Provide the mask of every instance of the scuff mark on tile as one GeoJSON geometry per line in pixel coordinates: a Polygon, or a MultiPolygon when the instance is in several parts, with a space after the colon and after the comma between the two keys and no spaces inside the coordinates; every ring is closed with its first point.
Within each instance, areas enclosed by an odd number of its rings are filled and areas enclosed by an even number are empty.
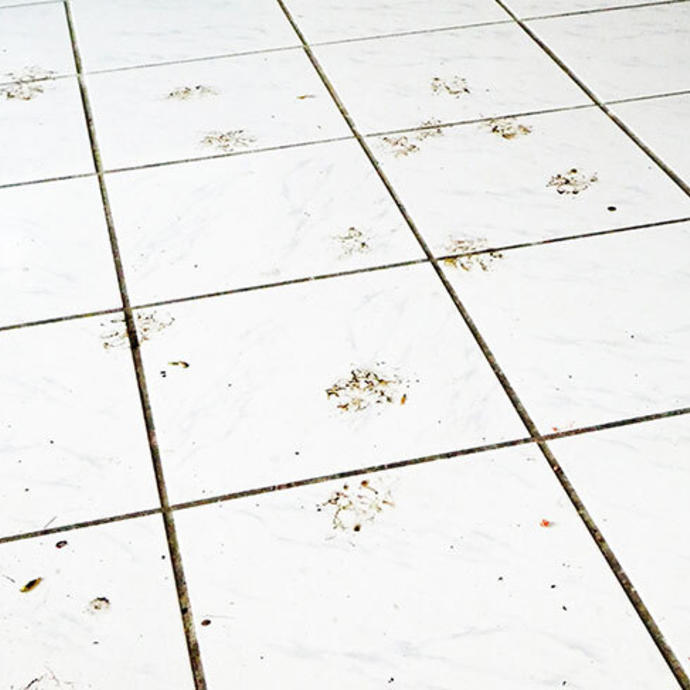
{"type": "Polygon", "coordinates": [[[0,96],[4,95],[7,100],[21,100],[28,101],[33,99],[44,92],[44,87],[43,82],[53,79],[54,72],[37,67],[28,67],[18,73],[10,72],[5,75],[11,83],[0,86],[0,96]]]}
{"type": "Polygon", "coordinates": [[[219,131],[210,132],[203,137],[201,141],[202,145],[226,152],[232,152],[238,149],[247,148],[256,141],[255,137],[245,132],[244,128],[239,130],[219,131]]]}
{"type": "Polygon", "coordinates": [[[167,98],[177,100],[188,100],[195,98],[213,95],[217,95],[217,91],[210,87],[203,85],[196,85],[194,86],[187,86],[175,88],[168,93],[167,98]]]}
{"type": "Polygon", "coordinates": [[[580,171],[576,168],[572,168],[567,173],[554,175],[547,184],[547,187],[555,187],[557,192],[561,194],[576,195],[587,189],[594,183],[598,181],[597,173],[587,174],[580,171]]]}
{"type": "Polygon", "coordinates": [[[455,74],[454,76],[447,79],[442,78],[437,76],[432,78],[430,85],[431,89],[434,94],[447,94],[458,98],[465,94],[470,94],[470,90],[465,79],[455,74]]]}
{"type": "Polygon", "coordinates": [[[328,399],[334,398],[338,409],[345,411],[361,411],[375,404],[392,403],[400,399],[401,389],[407,386],[401,378],[394,375],[390,375],[364,368],[357,368],[350,371],[350,377],[340,379],[331,386],[325,390],[328,399]]]}
{"type": "MultiPolygon", "coordinates": [[[[73,687],[74,684],[70,682],[68,683],[61,682],[52,671],[47,670],[47,672],[40,676],[34,678],[27,684],[21,687],[19,690],[60,690],[67,687],[73,687]]],[[[10,689],[12,690],[13,685],[10,689]]]]}
{"type": "Polygon", "coordinates": [[[466,271],[470,271],[477,267],[484,271],[488,271],[495,260],[503,258],[503,253],[496,251],[484,251],[487,246],[487,240],[482,238],[480,239],[473,239],[453,240],[446,245],[446,251],[450,254],[461,254],[468,253],[468,255],[462,256],[454,256],[443,259],[443,263],[454,268],[461,268],[466,271]],[[481,253],[469,254],[471,252],[479,252],[481,253]]]}
{"type": "Polygon", "coordinates": [[[360,532],[365,523],[371,523],[385,508],[394,506],[390,491],[383,488],[377,480],[365,479],[355,483],[344,483],[342,488],[333,492],[329,499],[317,505],[317,511],[332,510],[332,528],[338,530],[360,532]]]}
{"type": "Polygon", "coordinates": [[[335,236],[343,248],[343,255],[349,256],[355,254],[367,253],[371,248],[367,241],[363,232],[354,226],[350,226],[345,234],[335,236]]]}
{"type": "Polygon", "coordinates": [[[520,123],[516,118],[497,118],[487,121],[483,126],[489,129],[489,131],[507,140],[511,140],[520,137],[529,135],[532,131],[532,126],[520,123]]]}

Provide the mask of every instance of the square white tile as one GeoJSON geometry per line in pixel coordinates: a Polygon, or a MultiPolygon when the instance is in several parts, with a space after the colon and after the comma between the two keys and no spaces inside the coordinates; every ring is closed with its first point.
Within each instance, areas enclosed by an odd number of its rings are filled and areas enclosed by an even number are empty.
{"type": "Polygon", "coordinates": [[[519,17],[524,18],[583,11],[612,9],[637,5],[648,4],[650,0],[570,0],[566,3],[561,0],[504,0],[505,4],[519,17]]]}
{"type": "Polygon", "coordinates": [[[87,78],[99,144],[106,169],[245,151],[351,135],[350,131],[309,61],[301,50],[245,56],[92,75],[87,78]]]}
{"type": "Polygon", "coordinates": [[[690,252],[690,223],[686,223],[502,252],[502,258],[492,261],[486,271],[444,267],[446,272],[502,368],[542,433],[616,420],[690,405],[690,376],[686,356],[690,348],[690,312],[679,305],[690,288],[690,270],[686,258],[690,252]]]}
{"type": "Polygon", "coordinates": [[[459,251],[536,241],[690,216],[690,199],[600,110],[592,108],[432,129],[368,139],[374,154],[421,232],[437,256],[459,251]]]}
{"type": "Polygon", "coordinates": [[[690,120],[690,94],[679,95],[617,104],[610,106],[612,111],[654,152],[672,169],[690,185],[690,140],[685,133],[687,124],[690,120]]]}
{"type": "Polygon", "coordinates": [[[107,184],[130,296],[136,304],[355,269],[425,257],[423,252],[359,145],[353,140],[108,175],[107,184]]]}
{"type": "Polygon", "coordinates": [[[328,77],[361,131],[367,133],[414,127],[431,120],[449,122],[582,104],[589,100],[516,24],[502,24],[315,47],[315,52],[328,77]]]}
{"type": "Polygon", "coordinates": [[[3,412],[0,428],[0,450],[3,466],[3,480],[0,486],[0,501],[4,507],[0,519],[0,536],[26,532],[156,507],[159,503],[131,357],[128,348],[108,348],[108,335],[121,326],[116,314],[0,332],[0,406],[3,412]]]}
{"type": "Polygon", "coordinates": [[[275,0],[161,0],[150,0],[144,3],[133,0],[71,0],[77,36],[87,71],[208,57],[240,52],[262,50],[299,45],[299,40],[275,0]]]}
{"type": "Polygon", "coordinates": [[[509,439],[528,435],[431,266],[417,265],[142,310],[141,324],[151,335],[141,346],[170,499],[178,502],[509,439]]]}
{"type": "Polygon", "coordinates": [[[603,101],[658,94],[690,88],[690,77],[685,67],[690,60],[690,4],[683,2],[661,5],[551,19],[537,20],[529,23],[530,27],[569,68],[603,101]]]}
{"type": "Polygon", "coordinates": [[[0,326],[120,307],[121,302],[98,185],[95,176],[55,182],[0,189],[0,293],[4,297],[0,304],[0,326]]]}
{"type": "Polygon", "coordinates": [[[119,690],[123,688],[169,688],[173,690],[193,690],[193,685],[179,609],[161,517],[154,516],[0,545],[3,576],[0,580],[3,629],[10,631],[0,649],[0,679],[4,688],[51,690],[71,688],[97,688],[101,690],[119,690]],[[27,584],[40,578],[40,582],[30,591],[21,591],[27,584]]]}
{"type": "Polygon", "coordinates": [[[435,689],[466,688],[526,690],[568,688],[599,690],[621,687],[640,690],[676,688],[674,679],[548,467],[532,448],[512,450],[356,477],[178,512],[176,517],[209,690],[228,686],[296,690],[303,687],[435,689]]]}
{"type": "Polygon", "coordinates": [[[403,0],[393,3],[382,0],[360,0],[353,2],[346,0],[288,0],[287,5],[293,18],[309,42],[337,41],[369,36],[428,30],[486,22],[509,20],[508,16],[497,3],[488,3],[481,0],[436,0],[431,13],[428,3],[423,0],[403,0]]]}
{"type": "Polygon", "coordinates": [[[0,85],[0,149],[4,153],[0,159],[0,185],[93,172],[94,168],[79,89],[75,77],[61,79],[0,85]]]}
{"type": "Polygon", "coordinates": [[[690,674],[690,635],[687,624],[690,613],[690,597],[687,586],[690,569],[690,550],[688,546],[687,529],[690,519],[687,497],[690,490],[690,419],[687,415],[554,441],[552,449],[642,598],[686,672],[690,674]]]}
{"type": "MultiPolygon", "coordinates": [[[[75,67],[64,7],[61,2],[2,8],[0,12],[0,83],[45,76],[75,73],[75,67]]],[[[0,101],[4,98],[0,91],[0,101]]]]}

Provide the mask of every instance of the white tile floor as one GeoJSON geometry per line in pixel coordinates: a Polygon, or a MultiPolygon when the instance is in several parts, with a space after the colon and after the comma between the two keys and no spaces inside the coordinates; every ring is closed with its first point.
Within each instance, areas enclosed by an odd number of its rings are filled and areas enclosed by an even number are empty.
{"type": "Polygon", "coordinates": [[[690,1],[421,0],[137,0],[0,1],[0,574],[0,690],[186,690],[263,689],[548,690],[690,690],[689,504],[690,478],[690,185],[688,36],[690,1]]]}

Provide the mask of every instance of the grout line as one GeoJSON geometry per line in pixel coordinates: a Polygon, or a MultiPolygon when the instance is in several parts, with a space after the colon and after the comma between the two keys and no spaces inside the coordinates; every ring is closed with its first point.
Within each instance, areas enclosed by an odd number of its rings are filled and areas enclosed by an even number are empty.
{"type": "Polygon", "coordinates": [[[633,102],[644,101],[684,95],[690,94],[690,90],[681,90],[648,95],[621,99],[616,99],[604,102],[604,105],[610,105],[623,104],[633,102]]]}
{"type": "MultiPolygon", "coordinates": [[[[595,433],[690,414],[690,407],[686,407],[601,423],[584,427],[551,433],[536,438],[528,437],[479,446],[395,461],[323,475],[203,498],[170,505],[170,510],[177,511],[240,498],[291,489],[362,474],[369,474],[447,459],[449,460],[517,446],[536,444],[540,441],[556,440],[595,433]]],[[[10,535],[0,536],[0,545],[25,539],[41,537],[132,519],[158,514],[163,510],[159,507],[64,525],[10,535]]]]}
{"type": "Polygon", "coordinates": [[[546,43],[535,34],[533,30],[514,14],[507,6],[504,0],[495,0],[495,1],[515,22],[562,70],[590,99],[615,124],[682,190],[690,196],[690,186],[678,175],[638,137],[633,133],[631,129],[606,106],[594,93],[556,54],[546,43]]]}
{"type": "Polygon", "coordinates": [[[627,10],[683,3],[689,0],[656,0],[635,4],[629,4],[618,6],[596,8],[551,14],[529,16],[519,17],[523,21],[527,21],[575,16],[594,14],[606,13],[623,10],[627,10]]]}
{"type": "MultiPolygon", "coordinates": [[[[578,495],[546,443],[496,359],[484,338],[432,253],[427,244],[386,175],[382,170],[363,136],[359,133],[354,122],[336,92],[285,4],[284,0],[276,0],[303,44],[305,52],[363,150],[407,222],[410,229],[425,253],[460,314],[528,432],[538,445],[572,504],[577,511],[612,571],[615,575],[674,675],[684,689],[690,690],[688,678],[645,605],[639,596],[578,495]]],[[[496,0],[501,7],[506,8],[501,0],[496,0]]],[[[524,25],[520,23],[524,30],[532,35],[524,25]]],[[[513,13],[507,12],[515,19],[513,13]]],[[[672,179],[677,180],[674,174],[672,179]]]]}
{"type": "Polygon", "coordinates": [[[53,4],[57,4],[62,2],[62,0],[34,0],[27,2],[18,2],[14,4],[0,6],[0,11],[8,9],[13,9],[21,7],[34,6],[38,5],[53,4]]]}
{"type": "MultiPolygon", "coordinates": [[[[239,294],[355,275],[407,267],[429,263],[429,257],[390,263],[287,279],[275,282],[244,286],[211,292],[135,304],[130,306],[132,311],[143,309],[239,294]]],[[[571,235],[508,245],[500,245],[462,252],[435,256],[438,261],[444,261],[469,256],[531,248],[565,242],[590,239],[615,234],[648,229],[662,228],[689,222],[690,216],[684,217],[571,235]]],[[[123,308],[112,308],[103,310],[59,316],[35,321],[23,322],[0,326],[0,332],[100,316],[122,312],[123,308]]]]}
{"type": "Polygon", "coordinates": [[[117,239],[106,187],[90,102],[82,72],[82,63],[75,32],[70,0],[64,0],[64,6],[69,32],[92,153],[100,190],[107,227],[123,308],[135,374],[149,442],[150,453],[158,491],[163,522],[165,530],[190,662],[196,690],[207,690],[193,619],[192,612],[173,515],[169,503],[146,381],[136,326],[131,308],[117,239]]]}

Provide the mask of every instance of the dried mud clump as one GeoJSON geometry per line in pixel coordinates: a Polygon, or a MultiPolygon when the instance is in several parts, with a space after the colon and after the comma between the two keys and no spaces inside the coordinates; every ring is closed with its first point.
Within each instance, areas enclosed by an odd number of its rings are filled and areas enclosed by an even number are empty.
{"type": "Polygon", "coordinates": [[[363,368],[352,369],[349,377],[338,380],[325,391],[328,399],[334,398],[337,408],[343,411],[360,411],[377,404],[398,402],[401,398],[400,390],[404,385],[402,380],[396,376],[387,376],[372,370],[363,368]]]}
{"type": "Polygon", "coordinates": [[[243,148],[247,148],[256,141],[255,137],[245,132],[244,128],[237,130],[231,130],[223,132],[219,131],[210,132],[203,137],[201,142],[204,146],[211,147],[224,152],[232,152],[243,148]]]}
{"type": "Polygon", "coordinates": [[[515,118],[499,118],[490,120],[486,123],[486,127],[493,133],[504,139],[509,140],[515,139],[519,137],[529,135],[532,131],[532,127],[518,122],[515,118]]]}
{"type": "Polygon", "coordinates": [[[44,82],[53,78],[54,72],[35,67],[29,67],[18,73],[12,72],[6,73],[7,81],[12,82],[4,85],[0,85],[0,96],[4,96],[7,100],[21,100],[28,101],[33,99],[44,92],[44,82]]]}
{"type": "Polygon", "coordinates": [[[456,75],[448,79],[444,79],[440,77],[433,77],[430,84],[432,92],[435,94],[447,94],[452,96],[458,98],[465,94],[470,94],[470,90],[465,79],[456,75]]]}
{"type": "Polygon", "coordinates": [[[552,176],[546,187],[555,187],[558,194],[576,195],[587,189],[594,183],[599,180],[596,173],[590,175],[582,172],[575,168],[573,168],[564,174],[559,174],[552,176]]]}
{"type": "Polygon", "coordinates": [[[360,532],[365,523],[371,523],[385,508],[394,506],[390,493],[391,492],[380,487],[376,488],[371,480],[366,479],[353,484],[345,483],[342,488],[334,491],[328,500],[317,505],[317,511],[332,510],[332,528],[338,530],[360,532]]]}
{"type": "Polygon", "coordinates": [[[470,271],[477,268],[483,271],[488,271],[495,260],[503,258],[503,253],[496,251],[485,251],[488,242],[484,239],[476,239],[472,240],[453,240],[445,247],[449,254],[468,254],[464,256],[453,256],[443,259],[443,263],[454,268],[461,268],[466,271],[470,271]],[[479,252],[481,253],[470,254],[470,252],[479,252]]]}

